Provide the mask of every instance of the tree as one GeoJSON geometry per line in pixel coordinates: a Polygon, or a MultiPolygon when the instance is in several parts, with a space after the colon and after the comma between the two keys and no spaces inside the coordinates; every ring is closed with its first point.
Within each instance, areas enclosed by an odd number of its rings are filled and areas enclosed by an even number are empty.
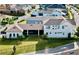
{"type": "Polygon", "coordinates": [[[8,23],[6,19],[3,18],[1,22],[1,25],[6,25],[8,23]]]}
{"type": "Polygon", "coordinates": [[[48,36],[47,38],[47,34],[43,35],[42,34],[42,39],[43,39],[47,40],[48,36]]]}
{"type": "Polygon", "coordinates": [[[76,29],[78,31],[74,34],[79,37],[79,27],[76,29]]]}
{"type": "Polygon", "coordinates": [[[9,19],[8,24],[13,24],[14,23],[12,19],[9,19]]]}
{"type": "Polygon", "coordinates": [[[28,9],[27,12],[28,13],[32,12],[28,9]]]}
{"type": "Polygon", "coordinates": [[[19,17],[15,16],[11,18],[13,19],[11,20],[14,20],[19,19],[17,18],[19,17]]]}

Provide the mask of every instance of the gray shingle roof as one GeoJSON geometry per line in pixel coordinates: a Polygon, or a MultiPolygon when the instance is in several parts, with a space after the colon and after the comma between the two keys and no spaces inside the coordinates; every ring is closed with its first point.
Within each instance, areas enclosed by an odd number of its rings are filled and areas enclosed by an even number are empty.
{"type": "Polygon", "coordinates": [[[47,25],[58,25],[65,19],[50,19],[44,24],[47,25]]]}
{"type": "Polygon", "coordinates": [[[18,26],[22,28],[24,30],[42,30],[43,29],[43,25],[41,24],[18,24],[18,26]]]}
{"type": "Polygon", "coordinates": [[[73,24],[71,25],[76,25],[76,21],[75,23],[74,18],[73,20],[69,19],[68,18],[69,23],[73,24]]]}
{"type": "Polygon", "coordinates": [[[15,25],[11,25],[7,28],[6,32],[22,32],[22,30],[18,27],[15,25]]]}

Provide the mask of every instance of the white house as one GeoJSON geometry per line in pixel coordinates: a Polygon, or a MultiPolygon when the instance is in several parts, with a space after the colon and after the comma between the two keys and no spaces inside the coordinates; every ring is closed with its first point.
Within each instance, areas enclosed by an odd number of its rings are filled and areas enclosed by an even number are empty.
{"type": "Polygon", "coordinates": [[[43,34],[43,25],[41,24],[17,24],[13,25],[10,25],[6,30],[4,35],[2,35],[6,38],[18,38],[20,36],[35,35],[39,35],[38,36],[43,34]]]}
{"type": "Polygon", "coordinates": [[[45,17],[47,18],[43,17],[45,18],[41,17],[35,17],[37,18],[33,17],[35,18],[27,18],[30,19],[29,23],[28,24],[24,24],[10,25],[10,26],[6,28],[8,29],[4,32],[6,32],[5,37],[8,38],[17,38],[19,36],[23,36],[24,34],[27,35],[40,35],[44,34],[48,36],[49,37],[62,38],[62,37],[66,38],[69,37],[73,37],[75,32],[75,25],[76,25],[74,21],[75,20],[67,20],[63,17],[45,17]],[[41,21],[44,23],[41,23],[39,22],[41,21]],[[37,20],[41,20],[39,21],[37,20]],[[38,22],[40,23],[36,23],[38,22]],[[35,22],[32,22],[33,21],[35,22]]]}
{"type": "Polygon", "coordinates": [[[5,32],[6,32],[5,36],[3,37],[10,38],[17,38],[19,36],[23,36],[22,32],[24,31],[18,26],[16,25],[10,25],[5,32]]]}
{"type": "Polygon", "coordinates": [[[73,21],[67,20],[66,20],[63,18],[59,19],[49,19],[44,25],[44,34],[48,36],[49,37],[62,38],[62,37],[65,38],[69,37],[73,37],[75,32],[75,25],[76,25],[74,21],[72,20],[73,21]]]}

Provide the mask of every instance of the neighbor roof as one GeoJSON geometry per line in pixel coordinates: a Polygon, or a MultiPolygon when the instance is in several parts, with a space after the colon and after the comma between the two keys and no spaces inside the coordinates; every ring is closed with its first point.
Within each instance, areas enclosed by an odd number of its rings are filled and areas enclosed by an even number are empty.
{"type": "Polygon", "coordinates": [[[65,4],[42,4],[41,7],[46,8],[60,8],[65,9],[65,7],[66,9],[65,4]]]}
{"type": "Polygon", "coordinates": [[[53,18],[54,19],[59,19],[63,17],[64,16],[55,16],[57,17],[53,16],[38,16],[36,17],[30,17],[26,19],[29,20],[40,20],[44,21],[44,20],[53,18]]]}
{"type": "Polygon", "coordinates": [[[47,25],[58,25],[65,19],[50,19],[44,24],[47,25]]]}

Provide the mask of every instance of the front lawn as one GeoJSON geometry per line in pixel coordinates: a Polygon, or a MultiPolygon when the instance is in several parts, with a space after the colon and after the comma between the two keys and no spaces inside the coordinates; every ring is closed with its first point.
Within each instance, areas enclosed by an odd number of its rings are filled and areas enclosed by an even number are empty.
{"type": "Polygon", "coordinates": [[[13,51],[13,47],[15,44],[16,48],[16,53],[14,54],[19,54],[24,53],[36,51],[36,44],[39,42],[35,41],[25,41],[13,40],[6,40],[4,41],[0,41],[0,54],[3,55],[11,55],[13,51]]]}
{"type": "Polygon", "coordinates": [[[76,39],[71,38],[73,39],[61,38],[52,38],[44,39],[40,37],[36,36],[30,36],[25,39],[21,40],[18,39],[16,40],[7,40],[1,41],[0,39],[0,54],[11,54],[12,52],[13,45],[16,45],[16,54],[18,54],[30,52],[41,50],[46,48],[46,47],[50,48],[54,47],[52,48],[59,46],[67,44],[75,41],[76,39]],[[2,51],[3,51],[3,52],[2,53],[2,51]]]}

